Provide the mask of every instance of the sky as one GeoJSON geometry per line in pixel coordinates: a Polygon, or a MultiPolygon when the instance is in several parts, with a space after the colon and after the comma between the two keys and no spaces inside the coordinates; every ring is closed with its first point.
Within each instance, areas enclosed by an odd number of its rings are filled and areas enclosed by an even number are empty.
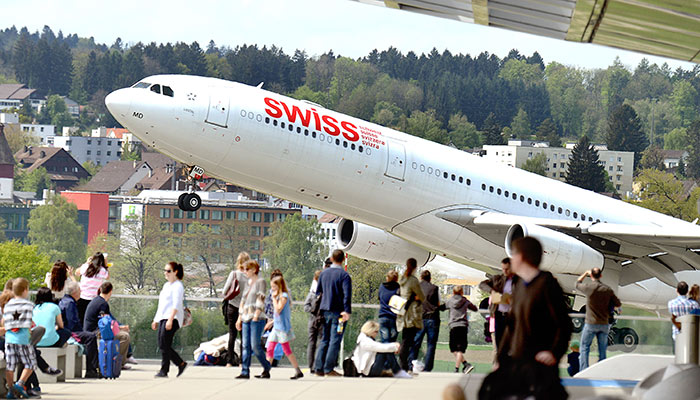
{"type": "Polygon", "coordinates": [[[232,47],[243,44],[276,45],[290,55],[297,49],[305,50],[309,56],[320,55],[332,49],[335,54],[355,58],[366,56],[373,49],[383,50],[392,46],[403,52],[427,53],[433,49],[475,55],[485,51],[504,57],[513,47],[528,56],[537,50],[547,64],[552,61],[585,68],[605,68],[619,56],[623,64],[633,69],[645,56],[653,63],[667,63],[674,69],[679,66],[690,70],[695,64],[595,45],[575,43],[401,11],[344,0],[166,0],[123,0],[117,1],[97,0],[2,0],[2,14],[12,18],[1,18],[0,30],[13,25],[19,28],[26,26],[32,33],[48,24],[56,34],[60,30],[65,34],[77,33],[81,37],[94,37],[96,42],[111,45],[119,36],[124,43],[197,41],[204,49],[211,39],[218,45],[232,47]]]}

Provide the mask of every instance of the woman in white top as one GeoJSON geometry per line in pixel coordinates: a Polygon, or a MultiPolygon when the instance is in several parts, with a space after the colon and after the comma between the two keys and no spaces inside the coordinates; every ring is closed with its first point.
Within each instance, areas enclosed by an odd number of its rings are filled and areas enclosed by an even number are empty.
{"type": "Polygon", "coordinates": [[[80,283],[81,295],[77,302],[78,311],[80,320],[84,320],[87,307],[91,300],[98,296],[98,290],[102,284],[109,279],[108,265],[107,265],[104,254],[97,252],[84,264],[81,267],[75,274],[80,277],[80,283]]]}
{"type": "Polygon", "coordinates": [[[167,281],[164,285],[160,293],[157,311],[152,323],[152,329],[158,331],[158,345],[162,355],[161,369],[154,377],[167,377],[169,370],[171,360],[178,368],[177,378],[182,374],[187,366],[187,364],[172,347],[174,336],[176,332],[183,323],[184,315],[184,287],[181,281],[184,275],[184,270],[181,264],[174,262],[170,262],[165,265],[164,272],[167,281]]]}
{"type": "Polygon", "coordinates": [[[235,280],[238,281],[240,291],[238,295],[232,299],[227,301],[226,310],[226,322],[228,326],[229,334],[227,352],[227,362],[226,367],[232,367],[235,353],[235,342],[238,332],[236,325],[238,319],[242,296],[246,293],[248,284],[248,279],[243,265],[251,258],[247,252],[240,252],[237,258],[236,267],[230,273],[224,286],[223,291],[224,297],[235,280]]]}
{"type": "Polygon", "coordinates": [[[75,281],[72,267],[68,266],[65,261],[60,260],[55,262],[51,270],[46,274],[45,281],[46,286],[51,289],[54,299],[59,300],[66,294],[65,289],[66,284],[70,281],[75,281]]]}
{"type": "Polygon", "coordinates": [[[388,372],[384,370],[386,365],[390,366],[394,377],[401,378],[413,378],[406,371],[402,370],[398,364],[394,355],[399,352],[400,346],[398,342],[390,343],[382,343],[375,341],[379,331],[379,324],[374,321],[368,321],[361,327],[361,332],[357,340],[357,346],[354,351],[352,359],[357,369],[361,376],[370,377],[392,376],[388,372]]]}

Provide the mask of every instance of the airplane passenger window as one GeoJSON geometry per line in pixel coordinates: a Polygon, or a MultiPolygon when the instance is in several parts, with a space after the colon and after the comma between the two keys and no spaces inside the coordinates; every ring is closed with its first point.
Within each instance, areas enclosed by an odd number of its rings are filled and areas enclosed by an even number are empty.
{"type": "Polygon", "coordinates": [[[550,211],[554,212],[555,211],[555,207],[554,205],[550,205],[550,211]]]}
{"type": "Polygon", "coordinates": [[[517,194],[515,193],[512,194],[512,199],[515,200],[517,199],[517,194]]]}
{"type": "Polygon", "coordinates": [[[504,193],[505,197],[509,197],[509,191],[506,190],[504,193]]]}
{"type": "Polygon", "coordinates": [[[413,169],[417,169],[417,164],[416,162],[412,162],[412,167],[413,169]]]}
{"type": "Polygon", "coordinates": [[[268,124],[269,124],[270,120],[270,118],[268,117],[265,118],[265,123],[268,124]]]}
{"type": "Polygon", "coordinates": [[[132,88],[147,88],[152,84],[145,82],[139,82],[132,86],[132,88]]]}
{"type": "Polygon", "coordinates": [[[156,93],[159,94],[161,93],[160,85],[158,84],[154,84],[150,89],[151,91],[156,93]]]}
{"type": "Polygon", "coordinates": [[[428,167],[428,174],[432,174],[433,173],[433,169],[432,167],[428,167]]]}
{"type": "Polygon", "coordinates": [[[455,174],[451,174],[451,180],[454,181],[456,180],[456,178],[455,174]]]}
{"type": "Polygon", "coordinates": [[[535,200],[535,206],[539,207],[540,203],[540,201],[539,200],[535,200]]]}
{"type": "Polygon", "coordinates": [[[314,130],[312,133],[312,138],[316,138],[316,133],[314,130]]]}
{"type": "Polygon", "coordinates": [[[285,127],[285,122],[281,122],[280,125],[280,126],[283,130],[285,127]]]}
{"type": "Polygon", "coordinates": [[[584,221],[586,220],[586,216],[583,214],[581,214],[581,220],[584,221]]]}
{"type": "Polygon", "coordinates": [[[437,169],[435,171],[436,176],[440,177],[438,176],[440,176],[440,171],[441,170],[437,169]]]}
{"type": "Polygon", "coordinates": [[[491,186],[490,185],[489,190],[492,194],[494,190],[494,188],[495,187],[491,186]]]}
{"type": "Polygon", "coordinates": [[[463,179],[460,175],[459,179],[459,183],[463,183],[463,179]]]}
{"type": "Polygon", "coordinates": [[[345,141],[343,141],[343,147],[346,148],[348,147],[348,143],[345,141]]]}
{"type": "Polygon", "coordinates": [[[543,208],[546,209],[547,209],[547,203],[545,202],[543,202],[543,208]]]}
{"type": "Polygon", "coordinates": [[[466,180],[467,185],[471,185],[471,180],[469,179],[466,180]]]}
{"type": "Polygon", "coordinates": [[[561,214],[562,214],[563,210],[560,206],[558,209],[558,213],[561,214]]]}
{"type": "Polygon", "coordinates": [[[532,199],[530,198],[528,198],[528,204],[532,204],[532,199]]]}
{"type": "Polygon", "coordinates": [[[338,145],[340,145],[340,140],[338,139],[335,140],[336,145],[340,146],[338,145]]]}
{"type": "Polygon", "coordinates": [[[520,201],[523,202],[524,202],[525,199],[523,195],[520,196],[520,201]]]}
{"type": "Polygon", "coordinates": [[[174,97],[174,93],[172,89],[168,86],[163,86],[162,91],[164,96],[165,95],[170,97],[174,97]]]}
{"type": "Polygon", "coordinates": [[[601,221],[598,219],[596,219],[596,223],[600,223],[601,221]]]}
{"type": "Polygon", "coordinates": [[[278,125],[278,121],[277,120],[273,120],[273,125],[276,126],[278,125]]]}
{"type": "Polygon", "coordinates": [[[360,145],[358,148],[359,152],[362,153],[363,151],[363,146],[360,145]]]}
{"type": "Polygon", "coordinates": [[[421,172],[425,172],[425,165],[423,164],[420,165],[420,170],[421,172]]]}
{"type": "Polygon", "coordinates": [[[297,127],[297,133],[301,133],[301,128],[299,127],[297,127]]]}
{"type": "Polygon", "coordinates": [[[351,144],[351,150],[355,150],[356,149],[356,145],[354,144],[355,143],[351,144]]]}
{"type": "Polygon", "coordinates": [[[481,185],[482,190],[486,190],[486,185],[484,184],[481,185]]]}
{"type": "Polygon", "coordinates": [[[306,129],[304,131],[305,136],[308,136],[309,135],[309,131],[310,130],[306,129]]]}
{"type": "Polygon", "coordinates": [[[443,175],[446,180],[448,177],[448,173],[446,172],[445,171],[443,175]]]}
{"type": "Polygon", "coordinates": [[[566,216],[570,216],[570,210],[566,209],[568,210],[565,210],[565,214],[566,216]]]}
{"type": "Polygon", "coordinates": [[[500,195],[501,195],[502,192],[500,188],[497,189],[497,194],[500,195]]]}
{"type": "Polygon", "coordinates": [[[294,129],[294,128],[292,124],[290,124],[288,125],[288,129],[291,133],[294,129]]]}
{"type": "Polygon", "coordinates": [[[573,218],[576,219],[578,218],[578,213],[576,212],[573,213],[573,218]]]}
{"type": "Polygon", "coordinates": [[[589,222],[592,222],[594,220],[592,219],[594,218],[590,217],[588,218],[589,222]]]}

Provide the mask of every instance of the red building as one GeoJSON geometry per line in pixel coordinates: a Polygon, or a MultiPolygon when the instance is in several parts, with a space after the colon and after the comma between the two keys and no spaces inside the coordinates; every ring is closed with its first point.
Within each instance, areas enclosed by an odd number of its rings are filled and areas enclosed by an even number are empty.
{"type": "Polygon", "coordinates": [[[84,214],[87,210],[87,243],[90,244],[98,233],[108,233],[109,205],[109,195],[101,193],[77,192],[65,191],[60,194],[68,201],[75,204],[79,210],[79,214],[84,214]]]}

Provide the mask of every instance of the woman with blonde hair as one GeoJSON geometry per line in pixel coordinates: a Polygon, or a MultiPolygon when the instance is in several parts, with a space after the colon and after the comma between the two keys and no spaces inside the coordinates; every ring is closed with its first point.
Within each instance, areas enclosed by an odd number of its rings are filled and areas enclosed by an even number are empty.
{"type": "Polygon", "coordinates": [[[225,298],[232,286],[238,285],[239,293],[234,297],[224,301],[226,310],[225,315],[225,322],[228,326],[229,334],[228,341],[227,358],[228,356],[226,367],[231,367],[238,362],[234,362],[235,354],[235,342],[238,332],[235,324],[238,319],[240,306],[242,295],[247,290],[248,284],[248,278],[245,271],[244,264],[251,259],[247,252],[242,252],[238,254],[235,268],[231,271],[223,288],[223,294],[225,298]]]}
{"type": "Polygon", "coordinates": [[[361,376],[370,377],[393,376],[399,378],[412,378],[412,376],[400,368],[394,355],[399,352],[400,344],[396,342],[390,343],[380,343],[375,340],[378,336],[380,327],[378,323],[374,321],[366,321],[361,328],[361,332],[357,340],[357,345],[353,353],[352,359],[358,372],[361,376]],[[391,368],[391,374],[384,370],[387,365],[391,368]]]}

